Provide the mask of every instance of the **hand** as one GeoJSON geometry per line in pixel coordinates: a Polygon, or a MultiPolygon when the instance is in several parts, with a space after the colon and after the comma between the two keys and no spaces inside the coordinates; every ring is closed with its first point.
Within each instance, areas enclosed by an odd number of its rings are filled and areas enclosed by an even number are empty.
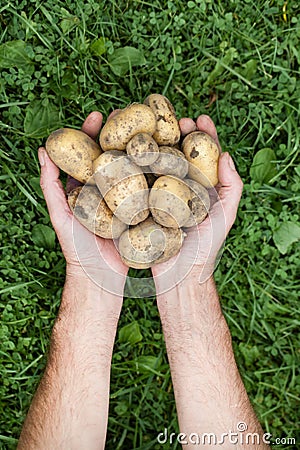
{"type": "MultiPolygon", "coordinates": [[[[128,270],[128,267],[123,264],[112,240],[104,239],[96,236],[79,223],[70,210],[62,184],[59,178],[59,169],[50,159],[44,147],[40,147],[38,154],[41,167],[41,177],[40,182],[47,205],[51,221],[56,233],[66,260],[67,266],[67,276],[72,276],[88,278],[95,283],[109,291],[118,295],[123,295],[123,288],[128,270]]],[[[82,126],[82,130],[91,137],[95,139],[99,132],[102,125],[102,114],[98,112],[93,112],[87,118],[82,126]]]]}
{"type": "Polygon", "coordinates": [[[152,271],[156,285],[157,293],[165,291],[173,287],[190,274],[197,277],[199,282],[205,282],[213,273],[218,255],[225,239],[235,220],[237,211],[243,188],[243,183],[235,168],[234,163],[228,152],[222,153],[215,126],[209,116],[201,115],[197,118],[196,123],[191,119],[184,118],[179,121],[182,134],[184,135],[197,130],[205,132],[211,136],[217,144],[220,150],[218,172],[219,184],[214,188],[209,190],[211,201],[211,208],[206,219],[200,224],[188,230],[180,253],[168,261],[164,263],[153,266],[152,271]]]}

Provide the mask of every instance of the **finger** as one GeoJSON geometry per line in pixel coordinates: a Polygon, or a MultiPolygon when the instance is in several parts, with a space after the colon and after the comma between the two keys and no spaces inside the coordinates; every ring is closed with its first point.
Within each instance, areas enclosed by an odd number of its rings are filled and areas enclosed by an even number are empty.
{"type": "Polygon", "coordinates": [[[91,137],[94,141],[97,137],[100,131],[102,125],[103,117],[101,113],[97,111],[93,111],[95,112],[90,113],[83,123],[81,130],[91,137]]]}
{"type": "Polygon", "coordinates": [[[216,218],[223,214],[225,215],[226,229],[227,234],[235,220],[243,188],[243,183],[236,169],[233,161],[228,152],[226,152],[221,154],[219,159],[218,174],[219,180],[221,185],[218,193],[219,201],[213,205],[210,214],[211,218],[216,218]]]}
{"type": "Polygon", "coordinates": [[[118,114],[118,113],[122,111],[122,109],[117,109],[113,111],[112,111],[108,117],[107,120],[111,119],[112,118],[118,114]]]}
{"type": "Polygon", "coordinates": [[[66,198],[63,186],[59,178],[59,170],[49,157],[44,147],[38,149],[38,155],[41,167],[41,172],[40,183],[46,202],[51,220],[52,224],[56,230],[61,222],[65,220],[65,214],[72,215],[69,207],[66,198]]]}
{"type": "Polygon", "coordinates": [[[192,132],[197,130],[196,124],[195,123],[192,119],[188,118],[181,118],[179,121],[179,125],[181,132],[182,135],[184,136],[192,132]]]}
{"type": "Polygon", "coordinates": [[[219,148],[220,153],[221,152],[221,148],[218,137],[217,131],[213,121],[212,120],[208,115],[201,115],[197,118],[196,123],[197,129],[206,133],[211,136],[214,141],[215,141],[219,148]]]}

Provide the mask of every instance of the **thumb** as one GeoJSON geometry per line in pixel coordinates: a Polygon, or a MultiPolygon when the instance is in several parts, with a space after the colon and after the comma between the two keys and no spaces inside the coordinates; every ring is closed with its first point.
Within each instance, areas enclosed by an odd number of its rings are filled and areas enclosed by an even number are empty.
{"type": "Polygon", "coordinates": [[[44,147],[38,149],[38,155],[41,168],[41,172],[40,183],[52,223],[57,232],[61,222],[65,222],[66,215],[73,216],[68,205],[63,186],[59,178],[59,169],[52,161],[48,155],[44,147]]]}
{"type": "Polygon", "coordinates": [[[226,231],[228,232],[235,220],[237,211],[241,196],[243,188],[243,183],[236,169],[233,161],[231,157],[228,152],[225,152],[220,155],[219,159],[218,174],[220,185],[218,193],[219,198],[225,218],[226,224],[226,231]]]}

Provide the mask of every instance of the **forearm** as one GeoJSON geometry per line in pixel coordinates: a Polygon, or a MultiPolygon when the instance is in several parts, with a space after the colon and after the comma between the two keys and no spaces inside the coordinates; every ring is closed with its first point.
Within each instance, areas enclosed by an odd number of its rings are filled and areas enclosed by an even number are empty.
{"type": "Polygon", "coordinates": [[[98,288],[90,281],[84,278],[78,278],[69,275],[66,280],[59,313],[53,329],[46,369],[32,403],[21,434],[18,449],[35,450],[58,450],[65,448],[72,450],[86,448],[90,450],[104,448],[108,414],[110,370],[112,353],[117,325],[123,299],[114,296],[98,288]]]}
{"type": "MultiPolygon", "coordinates": [[[[195,269],[181,284],[168,293],[158,296],[157,301],[162,323],[171,371],[180,429],[184,433],[188,436],[193,433],[200,435],[204,433],[214,433],[219,441],[223,433],[236,432],[238,423],[243,422],[248,425],[246,433],[263,433],[257,420],[249,400],[235,362],[229,330],[221,310],[219,299],[214,282],[212,278],[200,285],[195,269]]],[[[227,448],[244,448],[244,446],[231,444],[228,437],[224,437],[223,449],[225,443],[227,448]]],[[[253,450],[256,445],[250,445],[245,447],[253,450]]],[[[257,448],[269,448],[263,444],[257,448]]],[[[194,448],[195,444],[191,444],[190,448],[194,448]]]]}

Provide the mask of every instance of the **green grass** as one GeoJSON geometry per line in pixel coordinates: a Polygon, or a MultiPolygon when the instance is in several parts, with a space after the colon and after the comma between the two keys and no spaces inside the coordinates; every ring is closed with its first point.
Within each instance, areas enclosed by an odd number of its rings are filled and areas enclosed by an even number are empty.
{"type": "MultiPolygon", "coordinates": [[[[0,448],[13,449],[33,394],[43,371],[50,333],[58,308],[64,280],[64,261],[57,241],[52,235],[41,247],[33,237],[36,224],[51,226],[39,185],[38,146],[45,142],[49,132],[62,125],[80,128],[82,122],[89,112],[99,109],[106,117],[113,108],[121,108],[133,101],[141,101],[150,93],[164,93],[174,104],[178,117],[196,117],[201,113],[209,114],[216,123],[223,149],[231,152],[245,185],[237,220],[226,243],[224,252],[215,274],[224,312],[232,334],[236,358],[249,395],[264,429],[277,437],[296,437],[299,429],[298,402],[300,391],[299,360],[299,246],[296,240],[299,235],[299,98],[300,29],[297,2],[271,1],[151,1],[46,1],[17,0],[0,6],[0,111],[1,201],[0,205],[1,267],[0,290],[1,298],[0,367],[3,384],[0,388],[0,448]],[[264,148],[271,148],[274,153],[262,151],[260,171],[252,168],[254,156],[264,148]]],[[[138,338],[128,343],[124,330],[116,340],[112,370],[110,414],[106,449],[126,448],[157,449],[156,435],[167,427],[171,432],[178,430],[171,379],[155,300],[126,298],[118,330],[131,323],[138,338]]],[[[298,434],[298,445],[279,445],[275,448],[299,449],[300,439],[298,434]]]]}

